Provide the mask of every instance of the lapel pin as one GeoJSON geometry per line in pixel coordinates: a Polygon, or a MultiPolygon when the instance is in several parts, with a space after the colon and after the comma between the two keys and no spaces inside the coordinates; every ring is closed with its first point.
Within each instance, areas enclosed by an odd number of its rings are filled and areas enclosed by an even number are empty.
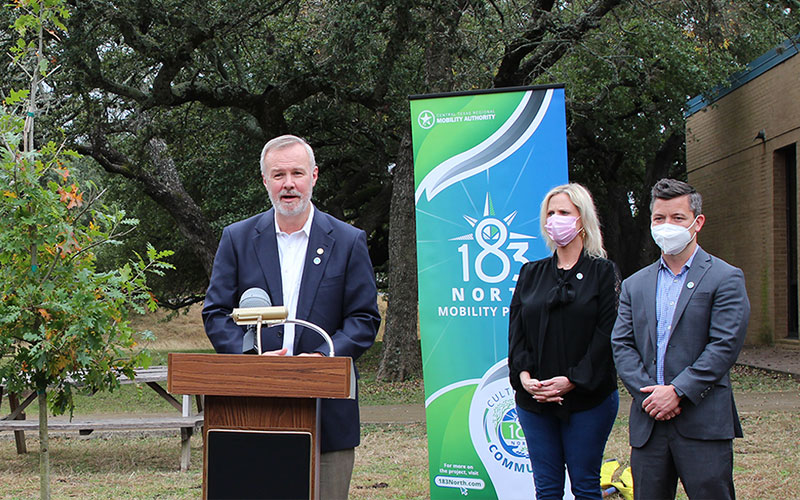
{"type": "Polygon", "coordinates": [[[690,281],[690,282],[687,283],[687,287],[688,289],[692,289],[695,285],[695,283],[690,281]]]}
{"type": "Polygon", "coordinates": [[[319,257],[315,257],[313,260],[313,262],[315,265],[319,265],[321,263],[321,259],[319,257]]]}
{"type": "Polygon", "coordinates": [[[583,274],[581,273],[577,273],[576,277],[578,280],[582,280],[583,278],[583,274]]]}
{"type": "Polygon", "coordinates": [[[324,249],[320,247],[321,248],[318,248],[316,252],[317,252],[318,255],[322,255],[324,253],[324,249]]]}

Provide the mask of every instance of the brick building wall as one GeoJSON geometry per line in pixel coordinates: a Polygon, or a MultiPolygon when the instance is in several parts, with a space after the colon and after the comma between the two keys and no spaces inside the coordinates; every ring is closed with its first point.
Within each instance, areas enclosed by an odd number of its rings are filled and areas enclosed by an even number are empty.
{"type": "Polygon", "coordinates": [[[800,54],[781,61],[756,77],[687,117],[686,132],[687,166],[689,182],[703,195],[706,224],[698,238],[704,249],[744,270],[752,310],[746,343],[770,343],[787,337],[789,300],[787,244],[786,153],[792,151],[796,171],[800,137],[800,54]],[[756,138],[760,130],[764,130],[764,139],[756,138]]]}

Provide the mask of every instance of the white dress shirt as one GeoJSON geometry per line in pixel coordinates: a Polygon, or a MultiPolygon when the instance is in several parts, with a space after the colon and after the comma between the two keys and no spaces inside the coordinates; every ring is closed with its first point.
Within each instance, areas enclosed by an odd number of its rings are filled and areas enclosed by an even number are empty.
{"type": "MultiPolygon", "coordinates": [[[[288,311],[288,319],[296,319],[296,314],[299,294],[314,211],[313,204],[310,204],[310,212],[307,220],[301,229],[291,234],[281,231],[276,216],[275,225],[283,292],[283,303],[288,311]]],[[[284,330],[283,347],[288,349],[287,356],[295,355],[293,350],[295,335],[295,324],[290,324],[283,325],[284,330]]]]}

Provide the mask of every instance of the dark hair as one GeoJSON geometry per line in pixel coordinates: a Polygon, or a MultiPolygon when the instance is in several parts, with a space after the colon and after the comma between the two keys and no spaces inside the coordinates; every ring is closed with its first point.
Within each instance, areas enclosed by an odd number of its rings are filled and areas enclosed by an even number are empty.
{"type": "Polygon", "coordinates": [[[702,196],[698,193],[694,187],[684,182],[674,179],[665,178],[656,182],[651,191],[651,198],[650,207],[651,213],[656,199],[668,200],[689,194],[689,204],[695,218],[702,213],[702,196]]]}

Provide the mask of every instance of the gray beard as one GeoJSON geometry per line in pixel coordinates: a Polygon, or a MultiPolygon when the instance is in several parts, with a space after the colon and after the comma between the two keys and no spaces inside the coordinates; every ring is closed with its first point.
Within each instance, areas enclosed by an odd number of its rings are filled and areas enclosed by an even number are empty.
{"type": "Polygon", "coordinates": [[[271,202],[277,213],[285,217],[295,217],[305,212],[309,205],[311,198],[312,192],[309,192],[307,197],[301,196],[299,202],[295,208],[290,210],[284,207],[278,198],[278,200],[273,199],[271,192],[267,192],[271,202]]]}

